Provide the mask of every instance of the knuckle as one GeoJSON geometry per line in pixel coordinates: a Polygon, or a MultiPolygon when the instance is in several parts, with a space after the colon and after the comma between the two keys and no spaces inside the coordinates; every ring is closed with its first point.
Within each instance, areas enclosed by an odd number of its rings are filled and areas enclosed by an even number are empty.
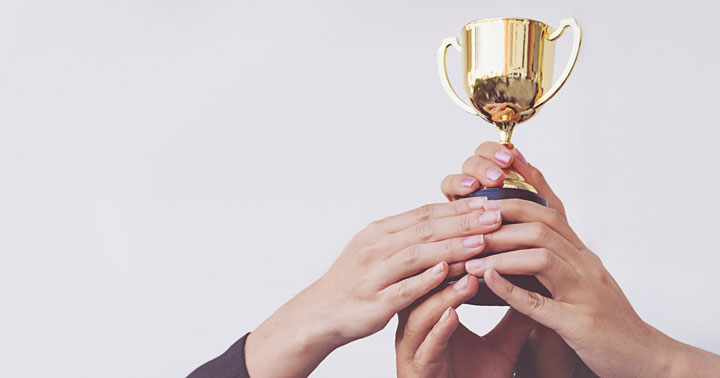
{"type": "Polygon", "coordinates": [[[543,271],[548,270],[553,267],[556,262],[554,254],[550,250],[543,248],[538,251],[538,257],[540,265],[540,269],[543,271]]]}
{"type": "Polygon", "coordinates": [[[379,249],[374,246],[368,246],[361,249],[358,257],[360,265],[367,265],[376,258],[379,254],[379,249]]]}
{"type": "Polygon", "coordinates": [[[551,208],[550,210],[549,208],[551,220],[550,218],[551,225],[552,224],[560,226],[565,224],[566,220],[564,214],[559,211],[555,209],[551,208]]]}
{"type": "Polygon", "coordinates": [[[418,240],[424,241],[432,238],[435,232],[434,227],[434,223],[430,221],[425,221],[415,227],[415,234],[418,240]]]}
{"type": "Polygon", "coordinates": [[[466,159],[462,166],[462,172],[465,174],[470,175],[474,175],[474,173],[478,171],[479,158],[475,156],[473,156],[467,159],[466,159]]]}
{"type": "Polygon", "coordinates": [[[454,201],[450,203],[451,209],[452,207],[453,214],[461,214],[467,206],[464,202],[458,201],[454,201]]]}
{"type": "Polygon", "coordinates": [[[461,230],[466,233],[471,231],[474,227],[475,223],[475,219],[477,219],[477,216],[473,214],[468,214],[470,215],[466,215],[459,218],[460,226],[461,230]]]}
{"type": "Polygon", "coordinates": [[[532,313],[538,313],[542,311],[545,307],[546,303],[546,298],[539,294],[534,292],[529,292],[526,298],[528,310],[532,313]]]}
{"type": "Polygon", "coordinates": [[[486,141],[480,145],[476,148],[475,153],[477,155],[479,155],[483,153],[483,151],[487,151],[495,148],[497,144],[499,143],[490,141],[486,141]]]}
{"type": "Polygon", "coordinates": [[[445,240],[443,243],[444,251],[449,255],[453,254],[456,249],[456,243],[454,240],[450,239],[449,240],[445,240]]]}
{"type": "Polygon", "coordinates": [[[418,262],[420,257],[420,253],[418,245],[412,245],[407,248],[402,252],[401,257],[401,261],[404,265],[415,266],[418,262]]]}
{"type": "Polygon", "coordinates": [[[530,238],[536,242],[546,240],[551,234],[551,229],[543,223],[538,222],[534,222],[529,224],[530,228],[529,233],[530,238]]]}
{"type": "Polygon", "coordinates": [[[415,216],[418,221],[424,221],[429,219],[432,218],[433,210],[433,206],[429,204],[426,204],[416,209],[414,213],[415,216]]]}
{"type": "Polygon", "coordinates": [[[407,280],[404,280],[398,283],[398,284],[396,293],[397,297],[405,299],[410,298],[412,295],[413,291],[411,286],[407,280]]]}
{"type": "Polygon", "coordinates": [[[375,235],[379,233],[384,229],[385,221],[386,220],[378,220],[371,222],[364,228],[363,233],[366,234],[375,235]]]}

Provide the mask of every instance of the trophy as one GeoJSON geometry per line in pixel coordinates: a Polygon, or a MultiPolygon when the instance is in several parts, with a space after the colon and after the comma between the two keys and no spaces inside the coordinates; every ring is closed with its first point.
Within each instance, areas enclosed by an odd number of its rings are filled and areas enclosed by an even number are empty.
{"type": "MultiPolygon", "coordinates": [[[[491,18],[468,23],[461,29],[461,39],[454,37],[444,39],[437,53],[438,69],[442,85],[451,100],[468,113],[479,116],[497,127],[501,143],[512,149],[511,136],[516,125],[532,117],[564,84],[572,71],[577,60],[582,38],[582,31],[574,19],[563,20],[557,29],[535,20],[519,18],[491,18]],[[453,45],[462,55],[463,86],[470,103],[463,101],[451,86],[447,73],[446,64],[447,49],[453,45]],[[554,52],[555,42],[569,26],[573,31],[573,42],[569,61],[557,81],[553,85],[554,52]]],[[[517,198],[532,201],[547,207],[547,202],[520,174],[510,169],[506,169],[503,185],[499,188],[481,188],[467,197],[483,196],[490,200],[517,198]]],[[[478,293],[466,303],[481,305],[507,305],[504,301],[491,292],[481,277],[478,293]]],[[[533,276],[505,275],[507,279],[519,286],[549,297],[551,293],[533,276]]],[[[445,283],[452,284],[454,279],[445,283]]]]}

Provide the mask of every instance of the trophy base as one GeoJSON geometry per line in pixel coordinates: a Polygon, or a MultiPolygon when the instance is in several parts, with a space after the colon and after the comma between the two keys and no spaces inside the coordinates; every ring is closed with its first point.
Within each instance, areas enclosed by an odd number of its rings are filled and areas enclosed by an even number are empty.
{"type": "Polygon", "coordinates": [[[490,200],[514,199],[514,198],[527,200],[541,205],[547,207],[547,202],[543,197],[536,193],[527,190],[508,188],[484,188],[476,191],[461,198],[480,197],[485,197],[490,200]]]}
{"type": "MultiPolygon", "coordinates": [[[[547,206],[547,201],[538,194],[527,190],[507,188],[483,188],[472,193],[464,197],[485,197],[489,200],[511,199],[516,198],[531,201],[539,204],[543,206],[547,206]]],[[[485,306],[507,306],[506,302],[491,291],[485,282],[483,277],[478,278],[479,287],[476,294],[465,302],[467,304],[485,306]]],[[[551,297],[551,293],[539,282],[535,276],[521,275],[501,275],[515,285],[524,289],[535,292],[549,298],[551,297]]],[[[447,280],[440,285],[439,289],[449,286],[456,282],[459,277],[455,277],[447,280]]]]}

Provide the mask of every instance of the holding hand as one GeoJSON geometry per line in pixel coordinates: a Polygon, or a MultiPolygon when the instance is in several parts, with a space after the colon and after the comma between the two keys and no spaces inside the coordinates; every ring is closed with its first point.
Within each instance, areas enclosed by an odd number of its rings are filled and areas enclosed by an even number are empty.
{"type": "Polygon", "coordinates": [[[476,190],[461,184],[469,177],[477,177],[484,186],[498,186],[502,179],[492,181],[494,169],[511,167],[521,174],[548,202],[549,208],[528,201],[516,200],[488,201],[486,208],[501,211],[503,220],[510,223],[486,237],[485,257],[468,261],[465,266],[468,273],[483,277],[491,290],[515,309],[556,332],[596,374],[602,377],[659,377],[720,375],[720,362],[718,356],[675,341],[644,322],[634,310],[619,286],[606,269],[597,255],[588,249],[569,226],[562,204],[538,170],[526,162],[516,149],[512,151],[513,159],[505,163],[505,147],[495,143],[485,143],[463,166],[463,175],[450,176],[443,182],[443,190],[450,199],[476,190]],[[535,275],[552,294],[552,299],[518,288],[499,274],[535,275]]]}
{"type": "Polygon", "coordinates": [[[467,275],[452,286],[434,294],[411,310],[406,310],[399,314],[399,321],[396,337],[396,354],[398,378],[510,378],[514,372],[519,353],[534,325],[528,318],[513,310],[509,311],[496,327],[482,338],[460,324],[455,308],[474,295],[478,288],[477,277],[467,275]]]}
{"type": "Polygon", "coordinates": [[[474,198],[449,203],[429,205],[373,223],[354,237],[327,273],[281,308],[248,337],[245,349],[247,369],[252,377],[305,377],[334,349],[349,342],[372,334],[384,328],[394,315],[440,284],[449,275],[459,275],[464,271],[464,261],[481,252],[485,246],[483,234],[496,230],[501,224],[500,212],[484,210],[485,198],[474,198]]]}

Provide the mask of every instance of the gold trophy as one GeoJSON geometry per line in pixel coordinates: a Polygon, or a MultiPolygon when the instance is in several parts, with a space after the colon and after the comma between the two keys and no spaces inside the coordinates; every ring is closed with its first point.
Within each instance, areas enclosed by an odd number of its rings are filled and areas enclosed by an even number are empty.
{"type": "MultiPolygon", "coordinates": [[[[444,39],[437,53],[438,70],[443,87],[453,102],[469,113],[480,117],[496,126],[500,136],[500,142],[512,149],[511,136],[516,125],[532,117],[563,86],[573,69],[578,57],[583,32],[574,19],[563,20],[557,29],[535,20],[519,18],[491,18],[468,23],[461,29],[461,39],[454,37],[444,39]],[[462,55],[463,86],[470,103],[463,101],[450,84],[446,68],[446,56],[449,46],[454,46],[462,55]],[[573,42],[569,60],[558,80],[552,84],[555,42],[569,26],[573,31],[573,42]]],[[[508,169],[505,173],[505,179],[501,188],[482,188],[468,196],[483,196],[490,200],[516,198],[528,200],[547,206],[546,200],[515,171],[508,169]]],[[[482,278],[478,278],[480,282],[478,293],[466,303],[480,305],[505,305],[507,304],[488,289],[482,278]]],[[[550,296],[546,288],[533,276],[507,276],[510,281],[521,287],[550,296]]],[[[451,279],[445,284],[451,284],[455,281],[451,279]]]]}
{"type": "MultiPolygon", "coordinates": [[[[442,85],[451,100],[468,113],[479,116],[497,127],[501,143],[513,148],[511,137],[515,126],[533,116],[563,86],[573,69],[578,56],[583,32],[574,19],[563,20],[557,29],[535,20],[519,18],[491,18],[468,23],[461,29],[461,40],[455,37],[444,39],[437,53],[438,69],[442,85]],[[450,84],[446,67],[447,48],[454,46],[462,55],[463,86],[471,104],[463,101],[450,84]],[[555,42],[569,26],[573,31],[573,43],[569,61],[559,78],[554,85],[552,80],[555,42]]],[[[533,201],[546,206],[546,202],[519,173],[506,169],[506,176],[502,188],[483,188],[469,196],[484,196],[491,199],[520,198],[533,201]]]]}

